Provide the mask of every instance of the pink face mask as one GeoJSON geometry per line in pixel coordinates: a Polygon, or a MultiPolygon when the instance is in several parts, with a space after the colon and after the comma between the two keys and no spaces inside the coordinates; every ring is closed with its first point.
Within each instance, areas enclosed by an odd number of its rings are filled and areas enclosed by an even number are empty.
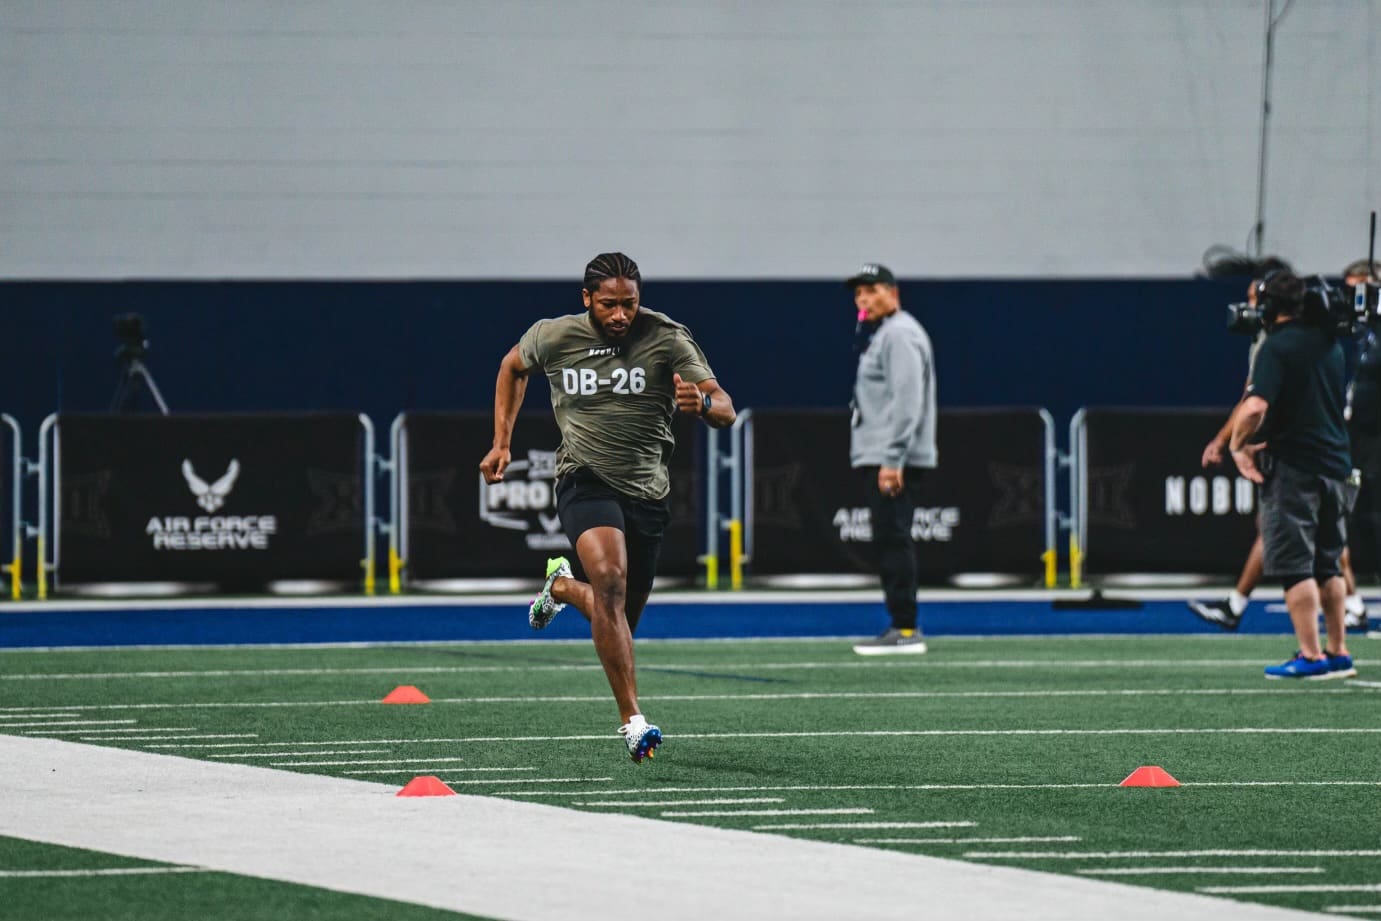
{"type": "Polygon", "coordinates": [[[857,321],[862,322],[866,321],[867,317],[867,310],[860,308],[857,314],[857,321]]]}

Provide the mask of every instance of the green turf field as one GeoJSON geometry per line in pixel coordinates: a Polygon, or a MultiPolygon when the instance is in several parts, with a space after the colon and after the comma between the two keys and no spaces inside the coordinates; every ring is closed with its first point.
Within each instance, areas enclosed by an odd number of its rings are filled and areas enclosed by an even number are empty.
{"type": "MultiPolygon", "coordinates": [[[[1260,669],[1291,652],[1286,637],[1190,637],[939,639],[926,656],[861,659],[842,641],[645,643],[638,650],[643,709],[668,738],[654,762],[634,766],[623,751],[604,678],[589,643],[334,648],[0,652],[0,730],[404,785],[415,774],[436,774],[460,792],[917,852],[1317,910],[1344,907],[1361,918],[1381,913],[1381,662],[1372,639],[1355,641],[1360,681],[1265,682],[1260,669]],[[1176,789],[1121,789],[1118,782],[1141,765],[1160,765],[1184,784],[1176,789]],[[399,684],[418,685],[433,703],[390,707],[377,701],[399,684]]],[[[0,878],[0,897],[41,917],[82,917],[64,906],[91,897],[138,904],[156,890],[170,899],[231,906],[213,917],[370,917],[367,900],[219,874],[189,873],[56,881],[0,878]],[[258,915],[233,910],[238,898],[260,906],[258,915]]],[[[22,843],[0,842],[0,871],[145,864],[22,843]]]]}

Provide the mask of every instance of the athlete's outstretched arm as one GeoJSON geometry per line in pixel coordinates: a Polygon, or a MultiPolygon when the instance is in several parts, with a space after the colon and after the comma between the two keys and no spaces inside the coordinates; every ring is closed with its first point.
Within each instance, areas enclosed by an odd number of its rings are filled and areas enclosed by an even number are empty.
{"type": "Polygon", "coordinates": [[[489,484],[501,481],[511,460],[511,440],[517,414],[522,404],[527,387],[529,369],[523,366],[516,344],[505,356],[501,363],[496,383],[494,414],[494,438],[492,447],[480,464],[480,470],[489,484]]]}
{"type": "Polygon", "coordinates": [[[737,417],[730,395],[718,385],[716,380],[712,378],[693,384],[682,379],[678,373],[674,377],[676,389],[676,400],[678,411],[702,417],[711,427],[720,428],[731,426],[737,417]],[[708,395],[711,401],[708,411],[703,410],[703,395],[708,395]]]}

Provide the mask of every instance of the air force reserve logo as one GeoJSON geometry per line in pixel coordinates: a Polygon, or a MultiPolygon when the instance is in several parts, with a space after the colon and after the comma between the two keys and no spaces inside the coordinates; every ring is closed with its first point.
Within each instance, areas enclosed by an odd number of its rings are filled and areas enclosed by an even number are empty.
{"type": "Polygon", "coordinates": [[[564,533],[557,512],[554,486],[556,458],[555,452],[531,450],[525,460],[514,461],[507,467],[504,481],[488,485],[481,476],[479,482],[480,493],[479,512],[481,520],[494,527],[525,532],[525,543],[532,550],[569,550],[571,545],[564,533]]]}
{"type": "Polygon", "coordinates": [[[241,467],[237,459],[230,459],[223,475],[209,483],[198,474],[190,459],[184,459],[181,468],[182,476],[196,504],[209,514],[190,517],[181,515],[153,516],[149,518],[145,530],[155,551],[221,551],[232,550],[265,551],[269,549],[272,537],[277,533],[277,516],[258,514],[215,515],[227,502],[240,475],[241,467]]]}
{"type": "Polygon", "coordinates": [[[196,498],[197,504],[210,513],[216,512],[225,502],[239,474],[240,467],[237,459],[232,459],[224,475],[213,483],[209,484],[198,476],[190,460],[183,460],[182,472],[190,490],[196,498]]]}

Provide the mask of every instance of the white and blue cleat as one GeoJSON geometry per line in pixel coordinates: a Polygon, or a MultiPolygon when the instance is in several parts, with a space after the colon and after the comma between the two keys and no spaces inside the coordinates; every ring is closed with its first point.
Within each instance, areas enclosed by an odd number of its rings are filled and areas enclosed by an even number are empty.
{"type": "Polygon", "coordinates": [[[635,763],[640,763],[645,759],[652,759],[663,740],[661,731],[657,726],[650,724],[640,715],[635,715],[628,723],[619,728],[618,733],[623,736],[630,756],[635,763]]]}

